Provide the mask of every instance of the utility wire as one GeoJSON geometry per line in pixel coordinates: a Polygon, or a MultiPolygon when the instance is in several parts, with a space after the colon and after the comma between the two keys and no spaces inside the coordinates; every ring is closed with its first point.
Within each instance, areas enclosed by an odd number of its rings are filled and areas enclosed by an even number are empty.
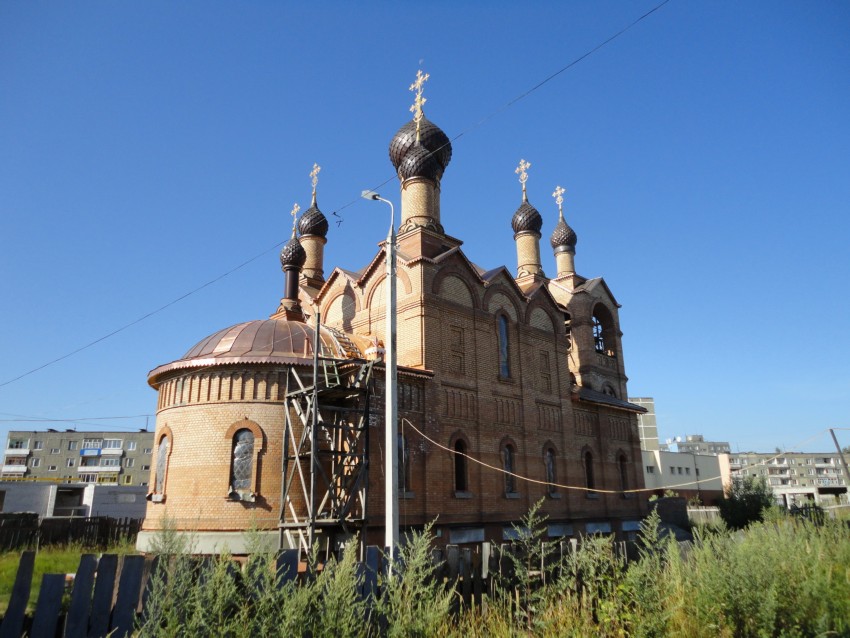
{"type": "Polygon", "coordinates": [[[245,261],[228,271],[156,309],[122,326],[117,329],[74,350],[4,382],[0,383],[0,388],[26,377],[45,368],[68,358],[97,344],[161,312],[175,304],[189,297],[214,284],[251,263],[270,252],[282,246],[283,242],[278,243],[245,261]]]}
{"type": "MultiPolygon", "coordinates": [[[[695,487],[700,483],[724,479],[722,475],[704,478],[700,477],[684,483],[649,488],[633,489],[608,490],[584,486],[566,485],[527,477],[484,462],[466,453],[459,452],[441,444],[425,434],[406,418],[402,417],[401,422],[405,423],[426,440],[437,447],[454,455],[462,456],[473,462],[486,468],[515,478],[525,482],[559,488],[566,490],[581,491],[592,493],[613,494],[652,492],[663,489],[695,487]]],[[[822,435],[829,431],[828,427],[815,435],[795,445],[792,450],[814,438],[822,435]]],[[[750,467],[755,467],[766,463],[788,452],[784,452],[750,467]]],[[[846,429],[844,428],[831,428],[835,429],[846,429]]]]}
{"type": "MultiPolygon", "coordinates": [[[[6,386],[54,364],[64,360],[101,342],[139,323],[219,281],[282,245],[282,241],[223,274],[209,281],[195,289],[99,338],[68,353],[1,383],[0,388],[6,386]]],[[[522,100],[619,37],[667,4],[670,0],[663,1],[619,31],[522,93],[507,102],[500,107],[452,138],[448,144],[458,140],[468,133],[482,126],[490,120],[522,100]]],[[[338,213],[362,199],[358,196],[332,212],[332,215],[338,218],[338,226],[344,220],[338,213]]],[[[377,191],[398,177],[394,175],[369,190],[377,191]]]]}
{"type": "MultiPolygon", "coordinates": [[[[428,154],[433,155],[457,140],[480,127],[530,95],[563,73],[570,69],[618,38],[667,4],[671,0],[664,0],[619,31],[548,76],[529,89],[518,95],[451,138],[449,142],[428,154]]],[[[332,214],[338,218],[337,225],[342,224],[342,219],[337,213],[357,203],[362,197],[358,196],[342,206],[334,210],[332,214]]],[[[394,175],[369,190],[377,192],[384,186],[396,179],[398,175],[394,175]]]]}

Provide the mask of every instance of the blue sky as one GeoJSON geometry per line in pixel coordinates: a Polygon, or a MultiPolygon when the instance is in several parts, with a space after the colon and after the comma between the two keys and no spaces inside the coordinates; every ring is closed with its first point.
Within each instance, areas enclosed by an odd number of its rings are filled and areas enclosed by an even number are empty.
{"type": "MultiPolygon", "coordinates": [[[[179,357],[208,333],[274,312],[284,286],[274,246],[288,237],[292,203],[309,204],[311,166],[320,163],[319,207],[344,219],[330,231],[325,264],[357,269],[369,261],[386,232],[386,208],[362,201],[358,194],[394,178],[386,151],[392,134],[409,118],[410,85],[419,66],[432,75],[426,87],[426,115],[454,138],[454,158],[443,179],[443,221],[448,233],[462,239],[467,256],[484,267],[517,266],[509,219],[521,201],[514,168],[521,157],[530,161],[529,198],[544,216],[544,269],[555,270],[546,239],[558,217],[551,194],[558,183],[566,188],[565,214],[578,235],[577,270],[586,277],[604,276],[622,306],[621,320],[630,395],[655,397],[662,437],[696,433],[732,443],[733,449],[769,451],[779,447],[829,451],[828,427],[850,427],[850,354],[847,238],[850,232],[850,5],[845,2],[670,2],[612,42],[508,108],[504,105],[633,22],[658,2],[423,3],[27,2],[6,0],[0,11],[0,384],[108,334],[258,256],[254,261],[165,310],[67,359],[0,388],[0,430],[49,427],[15,417],[77,419],[53,427],[144,427],[147,419],[81,419],[154,414],[156,395],[145,383],[148,370],[179,357]]],[[[398,202],[397,181],[380,190],[398,202]]]]}

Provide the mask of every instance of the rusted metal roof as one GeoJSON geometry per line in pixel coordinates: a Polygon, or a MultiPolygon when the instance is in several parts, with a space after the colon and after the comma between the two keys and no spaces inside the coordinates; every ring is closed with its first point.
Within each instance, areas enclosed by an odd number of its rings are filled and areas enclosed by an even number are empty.
{"type": "MultiPolygon", "coordinates": [[[[245,322],[221,330],[200,341],[178,360],[158,367],[149,373],[148,379],[149,385],[155,385],[162,375],[175,370],[237,364],[279,364],[312,365],[313,355],[314,327],[302,322],[277,319],[269,319],[245,322]]],[[[322,326],[320,333],[320,356],[344,359],[362,356],[355,342],[342,334],[322,326]]]]}

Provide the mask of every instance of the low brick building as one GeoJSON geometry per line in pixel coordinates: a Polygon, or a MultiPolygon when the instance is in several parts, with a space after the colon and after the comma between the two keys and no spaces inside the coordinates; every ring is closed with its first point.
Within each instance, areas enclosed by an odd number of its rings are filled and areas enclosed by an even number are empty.
{"type": "MultiPolygon", "coordinates": [[[[633,530],[646,510],[645,500],[628,491],[644,487],[636,415],[644,409],[629,402],[617,302],[604,280],[579,276],[574,264],[576,235],[563,218],[561,188],[556,191],[551,239],[556,265],[554,277],[544,275],[540,254],[543,220],[526,191],[527,162],[518,167],[523,194],[516,212],[505,211],[503,223],[512,227],[517,249],[517,269],[473,265],[447,229],[458,212],[441,204],[440,184],[452,154],[449,138],[420,111],[392,137],[389,156],[398,174],[401,191],[398,273],[399,512],[403,530],[436,520],[436,532],[446,543],[510,539],[511,526],[540,498],[552,537],[633,530]]],[[[143,549],[167,518],[180,529],[191,530],[202,552],[225,545],[239,553],[244,529],[255,526],[286,545],[304,541],[304,525],[311,519],[331,543],[357,531],[376,543],[382,539],[384,498],[383,431],[383,352],[387,289],[384,246],[362,270],[333,269],[325,279],[323,252],[329,227],[316,202],[316,174],[313,170],[313,205],[302,215],[280,257],[287,278],[285,298],[271,318],[240,324],[205,338],[180,359],[152,370],[148,381],[159,393],[150,500],[140,545],[143,549]],[[317,311],[321,315],[319,376],[322,390],[314,433],[308,436],[311,379],[317,311]],[[323,455],[311,480],[307,448],[323,455]]]]}

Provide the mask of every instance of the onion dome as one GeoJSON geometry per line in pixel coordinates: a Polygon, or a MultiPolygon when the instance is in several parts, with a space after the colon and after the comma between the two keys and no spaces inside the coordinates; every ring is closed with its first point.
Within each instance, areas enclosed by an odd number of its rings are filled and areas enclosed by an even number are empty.
{"type": "Polygon", "coordinates": [[[301,236],[310,235],[326,238],[329,228],[329,224],[327,219],[317,206],[315,198],[311,206],[300,218],[298,224],[298,231],[301,236]]]}
{"type": "Polygon", "coordinates": [[[415,143],[406,154],[399,165],[396,167],[398,173],[404,180],[413,177],[425,177],[432,180],[439,180],[443,174],[444,168],[440,164],[435,155],[429,151],[420,143],[415,143]]]}
{"type": "Polygon", "coordinates": [[[515,234],[528,231],[536,232],[539,236],[543,221],[541,215],[525,198],[521,205],[514,214],[512,220],[512,227],[515,234]]]}
{"type": "Polygon", "coordinates": [[[437,180],[441,178],[452,157],[452,148],[448,136],[437,126],[423,116],[419,123],[419,139],[417,143],[417,125],[415,121],[411,120],[401,127],[391,140],[389,151],[389,156],[393,165],[397,171],[404,179],[415,176],[422,176],[437,180]]]}
{"type": "Polygon", "coordinates": [[[558,250],[574,249],[577,242],[577,236],[575,232],[565,221],[562,214],[550,238],[550,243],[553,249],[558,250]]]}
{"type": "MultiPolygon", "coordinates": [[[[291,364],[312,365],[315,327],[302,322],[279,319],[268,319],[245,322],[221,330],[201,340],[182,357],[174,362],[157,367],[148,374],[148,383],[155,388],[164,374],[172,371],[226,365],[265,364],[291,364]]],[[[359,346],[345,334],[321,325],[319,344],[319,356],[342,359],[362,357],[359,346]]]]}
{"type": "Polygon", "coordinates": [[[307,257],[305,250],[293,232],[293,236],[283,247],[280,254],[280,260],[283,268],[292,268],[301,269],[305,264],[307,257]]]}

